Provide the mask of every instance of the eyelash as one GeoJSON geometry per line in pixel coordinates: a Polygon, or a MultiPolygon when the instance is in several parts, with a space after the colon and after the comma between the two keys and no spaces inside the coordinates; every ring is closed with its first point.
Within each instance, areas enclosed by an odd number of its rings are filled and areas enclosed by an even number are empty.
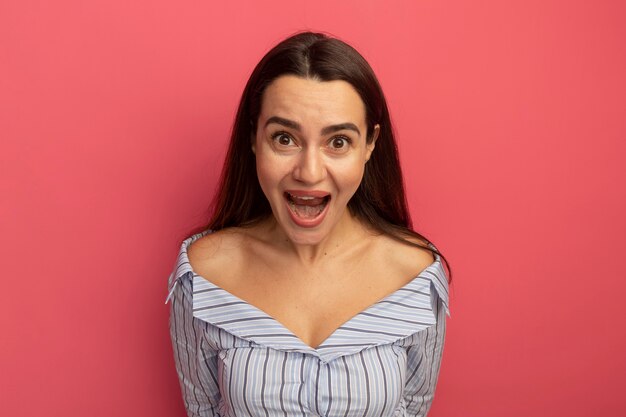
{"type": "Polygon", "coordinates": [[[329,143],[332,144],[332,142],[338,139],[340,139],[346,142],[347,147],[348,146],[352,144],[352,140],[349,137],[341,135],[337,135],[339,136],[335,136],[330,139],[329,143]]]}
{"type": "MultiPolygon", "coordinates": [[[[279,131],[272,134],[271,139],[276,142],[278,138],[282,136],[287,136],[293,143],[294,139],[291,136],[291,135],[284,131],[279,131]]],[[[340,139],[346,142],[346,145],[350,145],[352,144],[352,140],[348,137],[343,135],[336,135],[338,136],[334,136],[329,140],[329,144],[332,144],[332,142],[338,139],[340,139]]],[[[344,147],[340,148],[334,148],[339,150],[343,148],[344,147]]],[[[282,145],[285,146],[289,146],[287,145],[282,145]]]]}
{"type": "MultiPolygon", "coordinates": [[[[286,132],[282,131],[278,131],[278,132],[272,134],[271,137],[272,140],[275,141],[281,136],[286,136],[292,141],[294,141],[292,137],[286,132]]],[[[286,146],[285,144],[284,146],[286,146]]]]}

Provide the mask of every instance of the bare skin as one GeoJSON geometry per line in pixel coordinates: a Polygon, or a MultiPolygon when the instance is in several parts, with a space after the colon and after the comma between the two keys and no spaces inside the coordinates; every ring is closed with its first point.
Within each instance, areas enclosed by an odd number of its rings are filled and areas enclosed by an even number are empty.
{"type": "Polygon", "coordinates": [[[187,250],[191,265],[196,273],[273,317],[309,346],[316,348],[344,323],[371,305],[402,287],[433,262],[432,254],[427,250],[411,246],[373,232],[350,214],[347,206],[362,180],[365,166],[374,150],[380,127],[375,125],[368,139],[365,106],[356,90],[345,81],[321,81],[288,75],[279,77],[269,85],[264,93],[256,133],[250,142],[256,158],[257,179],[272,209],[272,216],[250,227],[222,230],[199,239],[187,250]],[[307,212],[301,207],[295,208],[294,194],[306,198],[326,198],[324,208],[318,212],[307,212]]]}
{"type": "Polygon", "coordinates": [[[386,236],[374,234],[354,219],[350,218],[352,233],[333,238],[317,251],[305,250],[306,255],[295,250],[272,218],[251,228],[234,228],[212,233],[194,242],[188,249],[189,260],[194,271],[204,278],[263,311],[278,321],[309,346],[316,348],[344,323],[368,307],[405,285],[433,262],[433,255],[427,250],[400,243],[386,236]]]}

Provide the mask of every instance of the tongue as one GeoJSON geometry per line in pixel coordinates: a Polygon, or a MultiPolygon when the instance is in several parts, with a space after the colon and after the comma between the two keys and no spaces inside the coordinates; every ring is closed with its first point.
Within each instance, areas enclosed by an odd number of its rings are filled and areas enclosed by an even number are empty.
{"type": "Polygon", "coordinates": [[[295,213],[298,217],[311,219],[316,217],[323,211],[325,204],[311,205],[307,205],[295,204],[292,206],[295,213]]]}

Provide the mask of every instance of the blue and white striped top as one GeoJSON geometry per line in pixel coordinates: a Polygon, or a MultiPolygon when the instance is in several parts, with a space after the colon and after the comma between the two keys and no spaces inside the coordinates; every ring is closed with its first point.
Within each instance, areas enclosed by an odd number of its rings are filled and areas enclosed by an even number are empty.
{"type": "Polygon", "coordinates": [[[439,256],[435,254],[435,261],[405,286],[367,308],[343,324],[317,348],[310,347],[268,314],[196,274],[190,265],[186,250],[191,243],[210,232],[206,231],[188,238],[182,243],[176,266],[169,280],[170,326],[175,362],[188,415],[205,417],[341,416],[349,417],[426,416],[432,402],[439,371],[445,336],[445,313],[449,315],[447,278],[439,256]]]}

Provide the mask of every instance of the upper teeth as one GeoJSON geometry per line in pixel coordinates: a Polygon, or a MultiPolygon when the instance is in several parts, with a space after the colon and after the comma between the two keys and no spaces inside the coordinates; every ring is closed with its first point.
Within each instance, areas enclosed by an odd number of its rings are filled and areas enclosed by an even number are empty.
{"type": "Polygon", "coordinates": [[[290,193],[288,194],[294,199],[307,200],[311,200],[315,198],[314,196],[296,196],[290,193]]]}

